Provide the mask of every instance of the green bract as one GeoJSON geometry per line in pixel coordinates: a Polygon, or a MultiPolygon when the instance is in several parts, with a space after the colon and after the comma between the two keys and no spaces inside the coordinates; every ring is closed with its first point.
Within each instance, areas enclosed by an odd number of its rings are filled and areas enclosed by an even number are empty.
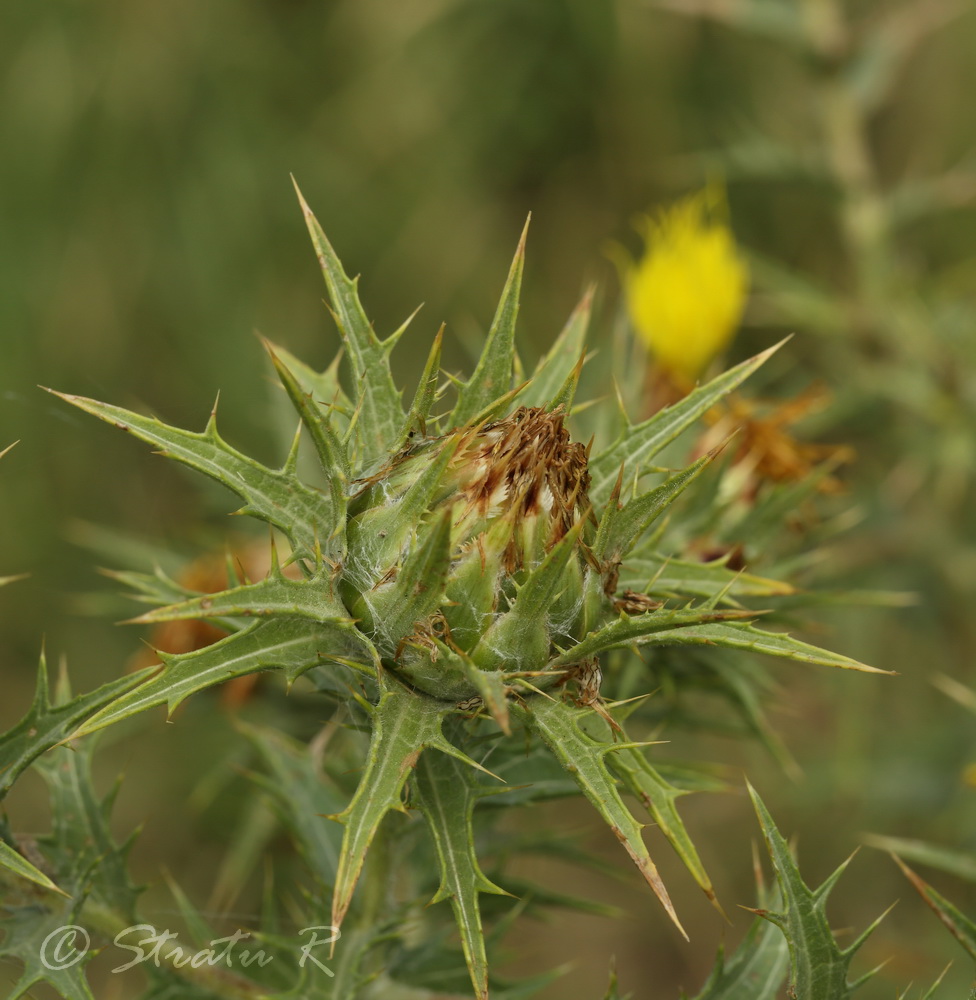
{"type": "Polygon", "coordinates": [[[152,444],[159,452],[210,475],[243,498],[243,511],[270,523],[287,537],[297,574],[285,575],[276,558],[266,579],[157,608],[138,620],[213,619],[232,632],[226,639],[186,655],[163,655],[164,669],[130,681],[57,733],[74,739],[156,705],[173,709],[190,694],[237,675],[279,668],[291,681],[303,674],[368,718],[372,741],[358,789],[336,818],[344,827],[333,897],[333,924],[342,924],[372,839],[386,813],[407,803],[425,816],[442,868],[437,900],[451,900],[476,995],[487,997],[488,973],[478,894],[505,892],[481,873],[472,835],[472,813],[483,799],[503,793],[528,802],[535,773],[550,781],[556,764],[605,819],[678,926],[678,919],[619,786],[634,794],[665,833],[701,887],[713,898],[710,882],[673,804],[681,793],[652,766],[644,745],[629,741],[621,729],[627,710],[603,703],[600,672],[613,650],[686,644],[729,647],[852,669],[872,669],[752,624],[755,614],[724,595],[774,594],[781,585],[702,564],[675,561],[648,546],[648,529],[713,459],[711,455],[645,489],[655,456],[762,363],[770,350],[739,365],[640,424],[625,423],[615,438],[589,446],[573,440],[568,428],[581,369],[588,300],[575,312],[563,337],[526,383],[517,385],[514,338],[524,244],[520,243],[479,362],[468,381],[457,381],[454,406],[441,410],[439,335],[412,403],[405,409],[391,373],[390,354],[402,331],[380,341],[364,314],[357,292],[309,209],[302,203],[343,343],[347,369],[344,389],[333,367],[319,374],[269,344],[274,366],[322,465],[318,484],[301,481],[298,438],[282,469],[267,468],[224,442],[212,417],[203,433],[184,431],[105,403],[73,396],[63,398],[152,444]],[[646,591],[648,578],[665,572],[666,592],[646,591]],[[539,773],[537,752],[526,755],[526,741],[552,755],[539,773]],[[340,684],[334,675],[351,671],[357,683],[340,684]]]}

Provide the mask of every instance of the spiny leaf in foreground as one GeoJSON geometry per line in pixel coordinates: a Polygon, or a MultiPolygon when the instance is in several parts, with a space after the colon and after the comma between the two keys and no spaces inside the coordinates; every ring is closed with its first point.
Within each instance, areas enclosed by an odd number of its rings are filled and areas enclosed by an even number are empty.
{"type": "Polygon", "coordinates": [[[886,915],[882,914],[846,948],[839,948],[826,916],[826,905],[829,894],[849,863],[849,858],[817,889],[812,890],[804,883],[786,841],[775,825],[767,809],[752,786],[748,784],[748,790],[758,817],[768,852],[774,868],[781,895],[781,909],[759,909],[754,912],[778,926],[786,938],[790,954],[792,995],[798,1000],[846,1000],[878,970],[870,970],[852,983],[847,980],[850,964],[855,954],[886,915]]]}
{"type": "MultiPolygon", "coordinates": [[[[776,924],[759,916],[752,923],[744,939],[732,955],[726,958],[724,948],[720,947],[715,965],[704,987],[692,1000],[777,1000],[781,995],[781,988],[789,969],[789,952],[787,940],[776,924]]],[[[770,893],[764,885],[760,868],[756,859],[757,886],[758,890],[757,913],[780,906],[779,891],[770,893]]]]}
{"type": "Polygon", "coordinates": [[[137,687],[156,671],[151,667],[118,678],[93,691],[51,704],[46,660],[42,652],[39,664],[34,698],[30,710],[20,722],[0,737],[0,800],[4,797],[20,774],[44,753],[70,738],[82,722],[107,706],[114,704],[128,692],[137,687]]]}
{"type": "Polygon", "coordinates": [[[454,912],[476,996],[479,1000],[488,998],[488,965],[478,895],[483,892],[506,895],[506,891],[490,881],[481,870],[475,852],[472,815],[479,797],[485,794],[474,778],[474,771],[470,766],[444,754],[421,754],[413,791],[417,805],[423,813],[435,842],[440,866],[441,883],[431,903],[449,900],[454,912]]]}
{"type": "Polygon", "coordinates": [[[539,702],[531,712],[519,710],[527,725],[540,735],[542,739],[575,781],[584,795],[602,816],[625,848],[683,936],[687,939],[687,935],[679,920],[663,883],[642,839],[641,826],[623,803],[604,758],[608,754],[625,748],[627,744],[601,743],[586,734],[580,726],[581,716],[588,713],[582,709],[571,709],[556,701],[546,700],[539,702]]]}
{"type": "Polygon", "coordinates": [[[347,911],[370,844],[384,816],[392,809],[402,809],[401,795],[408,776],[425,749],[432,748],[442,753],[460,758],[466,766],[475,764],[446,740],[441,731],[444,716],[453,711],[453,707],[395,684],[381,694],[378,704],[371,710],[373,734],[362,780],[348,807],[336,817],[345,827],[335,886],[332,916],[333,926],[340,927],[347,911]]]}

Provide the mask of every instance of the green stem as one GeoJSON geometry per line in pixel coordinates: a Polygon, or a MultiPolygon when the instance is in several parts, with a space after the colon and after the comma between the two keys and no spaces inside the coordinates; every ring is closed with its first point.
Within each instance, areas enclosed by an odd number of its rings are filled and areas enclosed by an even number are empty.
{"type": "Polygon", "coordinates": [[[889,215],[881,189],[869,140],[868,113],[852,89],[845,75],[846,64],[856,44],[838,0],[805,0],[805,11],[809,42],[822,68],[818,104],[828,160],[841,196],[840,223],[854,275],[854,296],[857,324],[862,335],[871,333],[876,324],[885,325],[888,297],[891,287],[892,264],[889,215]]]}

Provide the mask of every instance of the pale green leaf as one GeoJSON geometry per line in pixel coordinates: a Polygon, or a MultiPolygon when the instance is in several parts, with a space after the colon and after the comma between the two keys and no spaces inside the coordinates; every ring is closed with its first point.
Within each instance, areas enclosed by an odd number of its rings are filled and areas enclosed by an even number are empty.
{"type": "Polygon", "coordinates": [[[130,571],[104,570],[103,574],[111,579],[130,588],[134,592],[126,596],[138,602],[157,606],[179,603],[201,595],[201,591],[196,591],[177,582],[158,566],[152,574],[130,571]]]}
{"type": "Polygon", "coordinates": [[[121,845],[115,843],[110,828],[111,810],[121,782],[121,777],[102,800],[96,796],[91,774],[95,741],[72,748],[60,748],[40,759],[35,766],[49,788],[53,831],[38,841],[58,875],[58,880],[76,900],[86,898],[98,909],[112,912],[119,923],[130,923],[136,919],[136,902],[141,890],[131,882],[127,867],[127,854],[134,841],[134,835],[121,845]]]}
{"type": "Polygon", "coordinates": [[[0,866],[17,876],[28,880],[47,889],[64,894],[62,890],[47,876],[21,854],[6,842],[0,841],[0,866]]]}
{"type": "Polygon", "coordinates": [[[945,927],[959,942],[972,959],[976,960],[976,923],[962,912],[916,874],[896,856],[894,857],[902,871],[945,927]]]}
{"type": "Polygon", "coordinates": [[[779,1000],[783,983],[789,970],[789,952],[786,938],[777,925],[757,917],[740,945],[726,961],[722,948],[707,983],[692,1000],[779,1000]]]}
{"type": "Polygon", "coordinates": [[[0,737],[0,798],[4,797],[20,774],[43,753],[70,737],[82,721],[145,681],[155,671],[152,667],[120,677],[92,691],[52,707],[49,697],[46,663],[42,655],[38,671],[36,691],[31,709],[23,719],[0,737]]]}
{"type": "Polygon", "coordinates": [[[638,798],[651,815],[690,873],[709,899],[719,909],[713,886],[694,844],[676,808],[676,800],[686,793],[665,780],[647,758],[644,750],[634,747],[609,754],[608,761],[612,772],[617,775],[627,789],[638,798]]]}
{"type": "Polygon", "coordinates": [[[892,672],[869,666],[852,659],[797,640],[787,634],[764,631],[751,625],[728,622],[698,625],[655,632],[638,641],[647,644],[673,644],[714,645],[745,650],[819,665],[879,674],[891,674],[892,672]]]}
{"type": "MultiPolygon", "coordinates": [[[[49,936],[61,934],[61,927],[78,925],[77,912],[71,907],[51,912],[35,906],[28,911],[20,910],[16,921],[6,926],[0,954],[5,961],[13,960],[23,965],[23,970],[15,983],[10,986],[6,1000],[18,1000],[37,996],[36,986],[47,983],[65,1000],[95,1000],[83,969],[95,955],[90,949],[74,963],[63,969],[49,968],[42,960],[42,946],[49,936]]],[[[80,951],[84,940],[80,934],[72,940],[66,938],[61,953],[64,959],[72,958],[75,950],[80,951]]]]}
{"type": "Polygon", "coordinates": [[[523,268],[525,243],[528,226],[526,222],[492,323],[478,363],[470,379],[459,387],[457,404],[450,416],[452,427],[464,426],[497,400],[511,390],[513,377],[515,328],[523,268]]]}
{"type": "Polygon", "coordinates": [[[707,562],[697,562],[670,557],[654,552],[643,552],[629,558],[622,567],[619,585],[620,589],[629,589],[653,595],[686,595],[710,598],[725,590],[726,598],[757,596],[762,597],[794,594],[793,586],[782,582],[728,569],[724,559],[707,562]]]}
{"type": "Polygon", "coordinates": [[[954,850],[919,840],[870,834],[864,837],[864,841],[870,846],[895,854],[902,858],[947,872],[959,878],[976,883],[976,855],[967,851],[954,850]]]}
{"type": "Polygon", "coordinates": [[[290,539],[296,558],[314,561],[318,548],[328,540],[322,537],[322,527],[335,522],[328,496],[304,485],[289,470],[272,470],[237,451],[219,437],[213,415],[204,433],[190,432],[164,424],[156,418],[146,417],[119,407],[74,395],[53,393],[61,398],[109,423],[130,431],[138,438],[156,446],[160,453],[208,475],[240,496],[246,504],[242,511],[278,527],[290,539]]]}
{"type": "Polygon", "coordinates": [[[781,893],[781,910],[761,909],[758,914],[776,925],[785,935],[789,948],[791,968],[791,995],[798,1000],[848,1000],[863,979],[851,984],[847,979],[850,964],[854,954],[877,925],[877,921],[844,950],[839,947],[826,918],[825,908],[829,893],[846,867],[847,861],[817,889],[812,890],[804,883],[785,839],[779,832],[765,806],[750,784],[748,789],[756,811],[781,893]]]}
{"type": "Polygon", "coordinates": [[[519,394],[518,401],[522,405],[534,407],[552,406],[572,373],[583,350],[592,307],[593,287],[587,290],[582,299],[575,308],[565,326],[549,351],[539,362],[528,384],[519,394]]]}
{"type": "Polygon", "coordinates": [[[332,626],[352,626],[353,622],[342,604],[332,592],[328,571],[324,570],[309,579],[294,580],[275,573],[256,583],[213,593],[209,593],[150,611],[132,621],[139,624],[152,624],[169,621],[238,617],[294,617],[332,626]]]}
{"type": "Polygon", "coordinates": [[[381,694],[379,704],[372,709],[372,736],[365,768],[354,796],[348,807],[334,818],[345,826],[333,897],[332,924],[339,928],[347,912],[370,844],[384,816],[392,809],[401,809],[404,784],[425,748],[433,747],[450,754],[458,753],[441,734],[442,719],[454,709],[449,703],[440,702],[396,684],[381,694]]]}
{"type": "Polygon", "coordinates": [[[444,329],[442,325],[435,338],[413,399],[399,443],[400,448],[405,447],[414,435],[426,436],[427,432],[427,422],[433,405],[437,398],[439,383],[441,352],[444,329]]]}
{"type": "Polygon", "coordinates": [[[712,459],[713,454],[704,456],[687,468],[671,477],[655,488],[632,499],[623,506],[613,519],[613,525],[601,549],[597,550],[596,555],[601,558],[608,556],[614,560],[622,560],[639,541],[648,529],[700,474],[712,459]]]}
{"type": "Polygon", "coordinates": [[[743,610],[715,610],[708,608],[677,610],[664,608],[631,617],[623,615],[587,636],[579,643],[567,649],[551,661],[550,667],[570,665],[612,649],[630,645],[661,644],[684,640],[672,638],[687,631],[697,636],[703,628],[718,627],[706,623],[717,623],[739,618],[753,618],[756,612],[743,610]]]}
{"type": "Polygon", "coordinates": [[[331,882],[337,870],[342,837],[342,830],[333,823],[322,823],[322,816],[338,813],[346,804],[341,794],[323,775],[321,761],[313,747],[298,742],[269,726],[253,726],[238,721],[238,727],[260,754],[269,774],[252,774],[252,779],[271,796],[277,811],[285,820],[284,825],[316,877],[331,882]]]}
{"type": "Polygon", "coordinates": [[[300,618],[274,618],[258,622],[244,630],[201,649],[183,654],[161,654],[164,668],[147,668],[154,675],[85,720],[70,736],[74,738],[102,729],[153,707],[166,705],[170,714],[188,696],[234,677],[274,669],[282,669],[290,682],[317,664],[331,660],[354,666],[370,676],[374,676],[374,668],[353,659],[363,649],[363,638],[354,633],[350,626],[316,624],[300,618]]]}
{"type": "Polygon", "coordinates": [[[599,742],[584,732],[580,724],[582,718],[589,710],[575,707],[566,702],[540,697],[533,698],[531,709],[513,703],[512,709],[522,721],[539,735],[621,842],[679,930],[687,938],[662,881],[642,839],[641,828],[622,800],[604,759],[605,754],[619,749],[619,744],[599,742]]]}
{"type": "Polygon", "coordinates": [[[418,763],[412,793],[427,822],[437,850],[441,881],[432,903],[450,900],[477,1000],[488,1000],[488,965],[478,897],[481,892],[505,895],[506,891],[493,884],[481,871],[475,851],[472,813],[480,793],[474,768],[442,753],[422,755],[418,763]]]}
{"type": "Polygon", "coordinates": [[[777,345],[734,367],[706,384],[695,389],[680,401],[656,414],[642,423],[628,427],[616,442],[590,462],[590,497],[596,502],[604,501],[609,494],[621,464],[631,474],[645,464],[722,398],[734,389],[763,363],[781,345],[777,345]]]}
{"type": "Polygon", "coordinates": [[[365,314],[358,293],[358,279],[350,279],[296,185],[296,189],[305,219],[325,280],[333,313],[346,350],[352,373],[352,389],[359,406],[357,429],[362,449],[361,463],[367,466],[387,454],[395,446],[404,418],[402,404],[391,374],[389,355],[392,344],[380,342],[365,314]]]}
{"type": "Polygon", "coordinates": [[[343,432],[347,430],[355,408],[342,388],[339,379],[339,365],[342,355],[338,354],[328,368],[321,372],[315,371],[281,345],[265,340],[266,345],[288,369],[297,381],[303,392],[327,409],[339,432],[343,432]]]}
{"type": "MultiPolygon", "coordinates": [[[[789,970],[789,949],[786,937],[775,923],[758,916],[751,925],[744,939],[732,955],[726,960],[724,946],[720,946],[716,962],[706,984],[692,1000],[778,1000],[782,995],[782,986],[789,970]]],[[[757,864],[757,904],[760,909],[778,909],[781,905],[781,896],[777,890],[771,893],[764,886],[761,873],[757,864]]],[[[682,1000],[688,1000],[683,992],[682,1000]]]]}
{"type": "Polygon", "coordinates": [[[351,475],[345,450],[334,431],[327,412],[311,392],[306,391],[297,378],[278,356],[269,343],[264,342],[284,389],[308,431],[314,445],[328,483],[330,503],[328,511],[331,521],[320,526],[324,546],[339,560],[344,554],[344,545],[340,543],[334,547],[332,541],[343,534],[346,520],[347,490],[351,475]]]}

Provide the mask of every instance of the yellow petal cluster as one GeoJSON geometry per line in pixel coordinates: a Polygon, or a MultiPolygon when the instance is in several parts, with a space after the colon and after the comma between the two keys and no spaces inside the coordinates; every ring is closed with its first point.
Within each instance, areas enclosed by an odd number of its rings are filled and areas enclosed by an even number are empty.
{"type": "Polygon", "coordinates": [[[626,292],[631,321],[661,368],[682,381],[694,381],[729,343],[742,315],[748,291],[748,268],[739,254],[730,228],[717,217],[715,193],[707,190],[680,201],[656,217],[644,220],[645,254],[629,268],[626,278],[626,292]]]}

